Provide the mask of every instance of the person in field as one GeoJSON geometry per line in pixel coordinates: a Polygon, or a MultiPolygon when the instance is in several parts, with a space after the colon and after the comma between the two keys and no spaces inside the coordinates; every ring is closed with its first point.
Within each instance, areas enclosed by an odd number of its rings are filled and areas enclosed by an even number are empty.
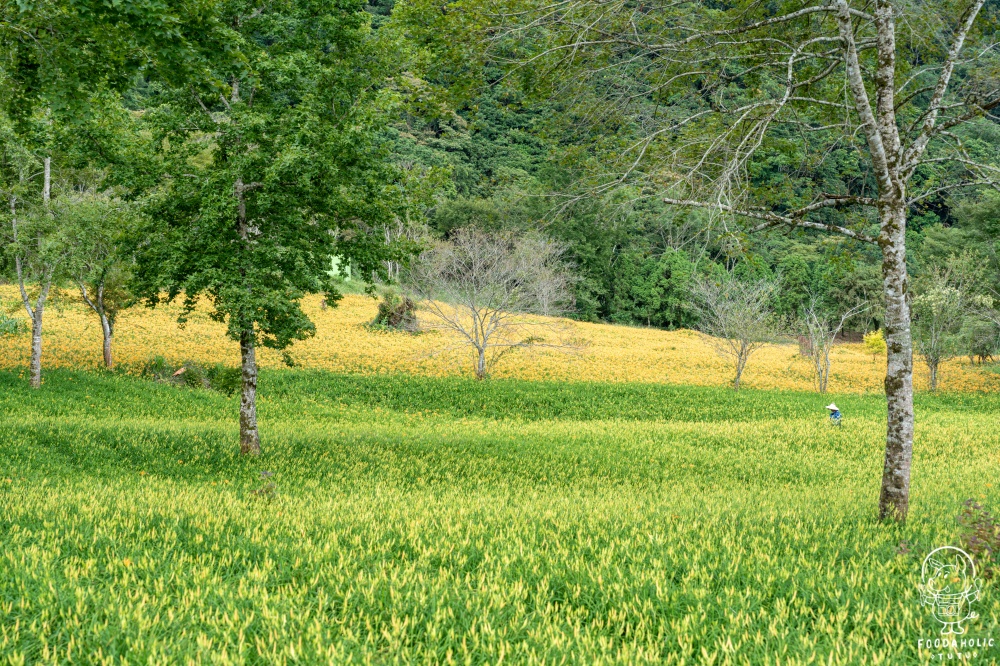
{"type": "Polygon", "coordinates": [[[841,424],[841,413],[839,409],[834,402],[826,407],[830,412],[830,419],[833,425],[840,426],[841,424]]]}

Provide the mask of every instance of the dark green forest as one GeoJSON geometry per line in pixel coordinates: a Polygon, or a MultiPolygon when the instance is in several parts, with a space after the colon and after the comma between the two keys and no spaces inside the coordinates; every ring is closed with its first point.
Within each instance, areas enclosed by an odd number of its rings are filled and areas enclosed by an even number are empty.
{"type": "MultiPolygon", "coordinates": [[[[739,275],[780,279],[781,288],[774,305],[777,312],[793,320],[814,295],[835,310],[845,310],[862,300],[876,306],[848,324],[860,332],[881,326],[879,307],[882,276],[879,248],[816,231],[795,228],[751,234],[721,230],[703,211],[684,210],[661,203],[657,191],[630,184],[594,195],[594,167],[614,146],[602,145],[601,131],[628,133],[630,128],[591,126],[577,118],[550,85],[526,83],[487,57],[471,73],[442,66],[427,74],[426,84],[438,90],[441,105],[434,114],[401,113],[388,133],[394,159],[403,170],[416,174],[434,173],[440,180],[422,215],[431,234],[446,235],[454,228],[471,225],[492,229],[541,229],[564,244],[577,276],[575,316],[585,320],[668,328],[692,327],[697,321],[689,300],[690,277],[729,269],[739,275]]],[[[983,293],[993,293],[1000,283],[1000,196],[988,188],[960,191],[944,191],[912,205],[907,228],[907,261],[911,277],[919,285],[921,275],[960,264],[976,268],[965,279],[983,293]]],[[[850,191],[872,178],[850,146],[840,146],[816,164],[792,135],[759,153],[751,173],[751,186],[773,201],[798,198],[815,191],[850,191]]],[[[984,118],[963,129],[964,148],[988,165],[1000,165],[1000,124],[984,118]]],[[[394,24],[393,1],[381,0],[368,4],[375,28],[387,30],[394,24]]],[[[918,176],[926,183],[947,179],[946,167],[924,169],[918,176]]],[[[424,39],[424,48],[443,48],[434,39],[424,39]]]]}

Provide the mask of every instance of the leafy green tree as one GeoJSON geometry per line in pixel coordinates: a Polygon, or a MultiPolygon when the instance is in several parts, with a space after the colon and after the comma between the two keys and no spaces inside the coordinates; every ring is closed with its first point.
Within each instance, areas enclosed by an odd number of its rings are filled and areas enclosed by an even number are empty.
{"type": "Polygon", "coordinates": [[[969,334],[980,323],[988,323],[993,312],[993,300],[989,295],[986,280],[987,270],[982,255],[974,250],[967,250],[960,254],[953,254],[940,264],[932,265],[914,280],[914,292],[911,303],[915,323],[915,341],[929,370],[931,391],[936,390],[940,364],[948,359],[969,352],[975,341],[969,334]]]}
{"type": "Polygon", "coordinates": [[[654,257],[631,254],[621,256],[614,270],[611,320],[623,323],[636,323],[667,328],[689,327],[695,322],[690,301],[690,291],[694,268],[685,251],[667,248],[660,257],[654,257]]]}
{"type": "Polygon", "coordinates": [[[196,42],[214,33],[215,0],[171,0],[167,2],[82,0],[71,2],[18,2],[0,0],[0,123],[5,155],[0,174],[0,189],[9,203],[9,236],[7,252],[17,276],[24,306],[32,322],[31,385],[41,386],[41,337],[44,308],[51,287],[67,264],[68,248],[65,236],[65,207],[52,205],[52,173],[65,173],[86,152],[82,146],[93,143],[82,127],[95,115],[95,100],[108,93],[128,87],[142,68],[160,71],[178,81],[198,66],[196,42]]]}
{"type": "Polygon", "coordinates": [[[982,363],[996,356],[1000,347],[1000,326],[995,322],[977,313],[973,313],[964,320],[961,332],[962,344],[964,353],[968,355],[971,364],[977,362],[982,363]]]}
{"type": "Polygon", "coordinates": [[[923,279],[918,293],[912,300],[912,306],[916,347],[921,354],[929,372],[930,391],[937,391],[940,364],[960,354],[962,349],[962,328],[967,312],[967,295],[955,285],[947,271],[935,270],[923,279]]]}
{"type": "Polygon", "coordinates": [[[947,227],[940,224],[933,224],[923,229],[920,233],[921,238],[916,253],[918,261],[917,269],[932,269],[936,266],[944,266],[950,258],[961,254],[969,248],[978,246],[968,232],[960,227],[954,226],[947,227]]]}
{"type": "MultiPolygon", "coordinates": [[[[67,245],[61,217],[56,215],[51,206],[51,159],[45,158],[42,165],[41,201],[30,197],[24,170],[18,187],[9,194],[10,208],[6,242],[8,257],[13,267],[22,302],[31,324],[31,353],[29,366],[31,388],[41,388],[42,337],[45,307],[52,287],[64,275],[67,245]]],[[[30,169],[32,163],[27,161],[20,166],[30,169]]]]}
{"type": "Polygon", "coordinates": [[[114,368],[113,341],[119,313],[137,302],[131,285],[134,262],[134,248],[140,219],[136,205],[126,202],[109,192],[73,191],[59,199],[57,206],[64,212],[61,216],[67,245],[67,275],[77,284],[84,302],[98,318],[102,328],[102,352],[105,368],[114,368]]]}
{"type": "Polygon", "coordinates": [[[246,455],[261,451],[256,417],[257,347],[261,345],[279,349],[314,333],[314,326],[299,306],[305,293],[323,292],[332,304],[339,296],[329,275],[330,256],[340,256],[364,276],[384,273],[385,261],[403,259],[405,243],[386,244],[381,237],[364,231],[393,219],[397,202],[388,186],[397,178],[377,140],[386,101],[377,85],[387,74],[391,54],[380,51],[371,34],[364,3],[357,1],[284,0],[264,6],[249,2],[233,2],[222,6],[219,22],[229,27],[205,53],[205,76],[182,86],[167,87],[162,96],[167,102],[146,112],[166,177],[149,210],[151,243],[139,254],[138,276],[142,294],[151,305],[183,296],[186,313],[205,295],[213,306],[213,317],[227,324],[227,335],[240,345],[242,364],[239,449],[246,455]]]}
{"type": "Polygon", "coordinates": [[[503,228],[504,224],[502,213],[494,203],[484,199],[469,199],[462,197],[444,201],[435,207],[430,221],[435,230],[445,235],[449,235],[454,230],[467,227],[474,227],[486,231],[496,231],[503,228]]]}
{"type": "Polygon", "coordinates": [[[1000,272],[1000,192],[986,191],[982,196],[965,200],[957,206],[955,215],[961,228],[965,235],[968,246],[975,247],[984,259],[983,267],[986,271],[985,279],[988,291],[992,293],[996,300],[1000,300],[1000,272]]]}
{"type": "Polygon", "coordinates": [[[201,52],[223,26],[218,23],[218,0],[168,0],[161,2],[146,0],[76,0],[72,2],[0,0],[0,110],[17,123],[27,122],[41,108],[73,118],[89,116],[91,96],[98,91],[123,90],[132,85],[140,71],[156,72],[175,81],[184,81],[202,67],[201,52]]]}

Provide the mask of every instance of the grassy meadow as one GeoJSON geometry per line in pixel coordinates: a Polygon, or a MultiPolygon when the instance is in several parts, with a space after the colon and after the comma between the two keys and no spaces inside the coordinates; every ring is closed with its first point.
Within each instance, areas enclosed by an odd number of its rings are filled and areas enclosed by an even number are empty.
{"type": "MultiPolygon", "coordinates": [[[[212,391],[171,386],[121,374],[54,370],[36,393],[14,372],[0,372],[0,659],[10,664],[104,663],[167,664],[469,663],[870,664],[927,663],[934,655],[917,649],[918,638],[934,638],[941,627],[919,603],[920,564],[928,550],[957,540],[956,513],[970,496],[991,505],[1000,479],[1000,395],[919,394],[911,518],[904,527],[877,524],[874,518],[881,468],[884,404],[878,395],[746,390],[657,384],[464,379],[283,369],[262,372],[260,408],[264,455],[246,460],[237,456],[236,400],[212,391]],[[822,407],[833,397],[846,415],[842,429],[829,426],[822,407]]],[[[988,580],[968,637],[999,634],[1000,596],[988,580]]],[[[999,645],[969,663],[1000,661],[999,645]]]]}

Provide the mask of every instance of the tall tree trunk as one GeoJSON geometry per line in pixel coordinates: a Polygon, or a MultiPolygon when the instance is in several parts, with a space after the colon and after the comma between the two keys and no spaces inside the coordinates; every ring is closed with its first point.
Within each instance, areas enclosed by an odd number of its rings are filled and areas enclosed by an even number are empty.
{"type": "MultiPolygon", "coordinates": [[[[46,275],[41,286],[41,290],[32,313],[32,348],[30,362],[30,384],[32,388],[40,388],[41,382],[42,331],[44,307],[51,284],[51,277],[46,275]]],[[[50,201],[51,185],[51,158],[47,156],[44,160],[43,175],[43,202],[47,210],[50,201]]]]}
{"type": "Polygon", "coordinates": [[[45,157],[43,163],[43,202],[47,209],[50,202],[51,194],[51,157],[45,157]]]}
{"type": "Polygon", "coordinates": [[[833,342],[831,338],[825,342],[822,348],[823,353],[822,364],[822,369],[820,383],[820,393],[826,394],[828,386],[830,367],[830,354],[833,342]]]}
{"type": "Polygon", "coordinates": [[[240,415],[240,450],[242,455],[259,455],[261,450],[257,425],[256,404],[257,368],[253,335],[252,331],[244,331],[241,335],[240,343],[242,362],[242,377],[240,415]]]}
{"type": "MultiPolygon", "coordinates": [[[[255,355],[254,336],[251,323],[249,329],[244,329],[240,336],[240,344],[242,365],[240,417],[240,450],[242,455],[260,455],[260,445],[256,411],[257,367],[255,355]]],[[[260,184],[246,185],[240,177],[234,182],[234,191],[237,201],[237,230],[245,247],[249,240],[245,193],[260,184]]],[[[234,79],[231,98],[234,103],[239,100],[239,81],[234,79]]],[[[252,287],[248,284],[246,288],[249,292],[252,287]]]]}
{"type": "Polygon", "coordinates": [[[879,519],[906,520],[908,508],[914,422],[912,374],[912,345],[910,311],[906,300],[908,283],[905,253],[906,204],[900,195],[895,201],[883,204],[880,211],[881,229],[879,240],[883,255],[883,277],[885,304],[885,334],[887,346],[887,366],[885,384],[888,418],[883,476],[879,505],[879,519]]]}
{"type": "Polygon", "coordinates": [[[928,364],[930,377],[929,378],[930,387],[930,391],[934,392],[937,390],[938,378],[938,362],[928,363],[928,364]]]}
{"type": "MultiPolygon", "coordinates": [[[[30,384],[32,388],[40,388],[41,379],[42,331],[44,308],[54,275],[55,267],[51,265],[44,268],[40,280],[40,291],[33,308],[27,291],[22,256],[14,256],[15,270],[22,302],[31,322],[32,334],[31,356],[29,363],[30,384]]],[[[51,158],[46,157],[44,161],[43,202],[47,210],[50,201],[51,183],[51,158]]],[[[9,199],[13,237],[14,242],[18,242],[18,233],[16,197],[12,194],[9,199]]]]}

